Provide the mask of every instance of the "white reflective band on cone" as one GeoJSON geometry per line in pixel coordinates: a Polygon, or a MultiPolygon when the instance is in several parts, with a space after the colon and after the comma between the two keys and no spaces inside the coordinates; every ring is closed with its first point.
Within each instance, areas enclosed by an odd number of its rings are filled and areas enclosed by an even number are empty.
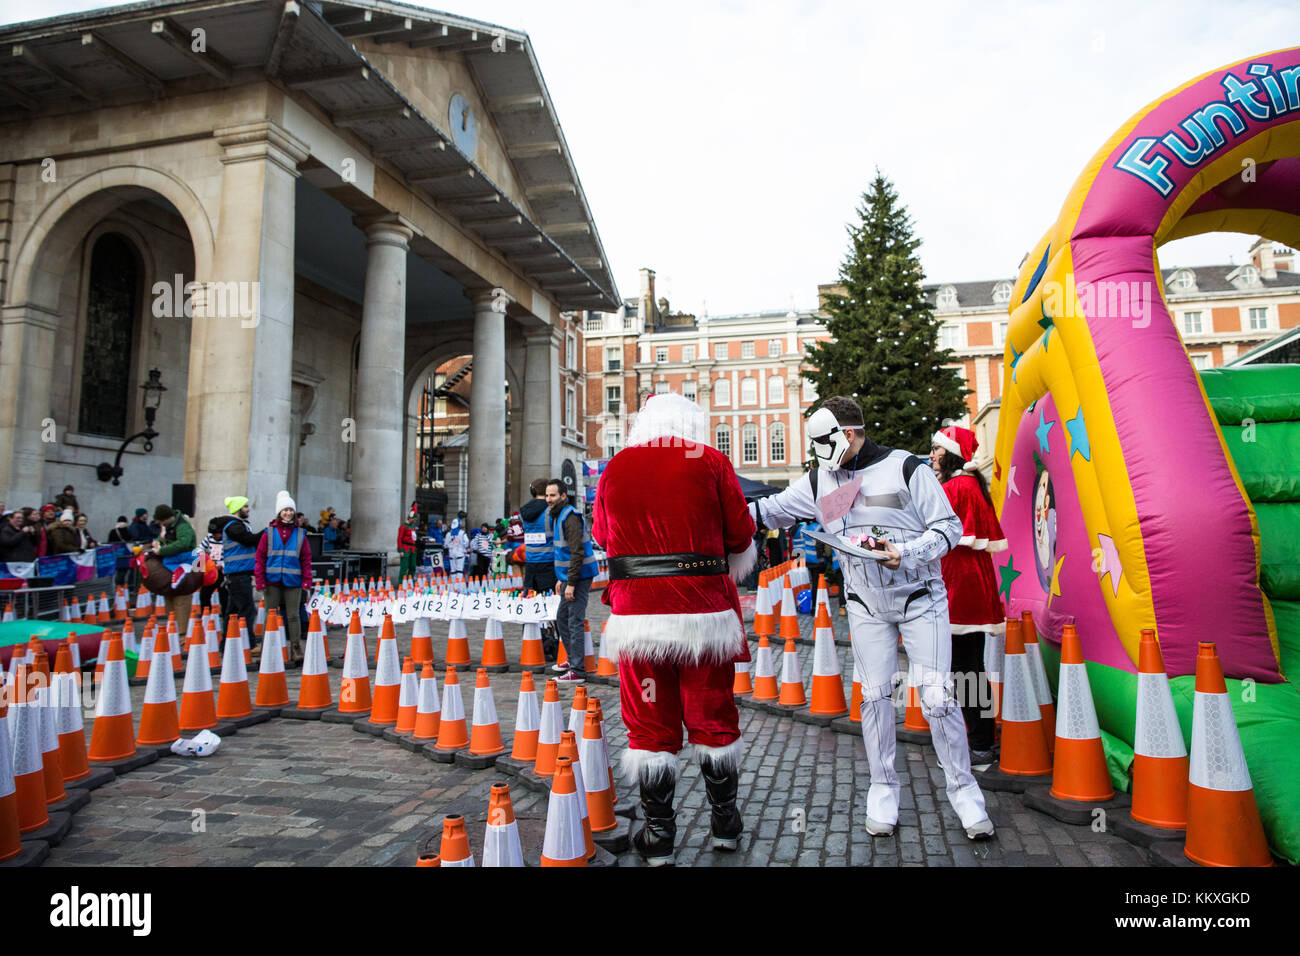
{"type": "Polygon", "coordinates": [[[417,704],[417,712],[425,714],[440,713],[440,702],[436,679],[431,677],[427,679],[421,678],[419,684],[419,696],[417,704]]]}
{"type": "Polygon", "coordinates": [[[206,647],[199,644],[190,647],[183,685],[183,693],[212,692],[212,686],[206,647]]]}
{"type": "MultiPolygon", "coordinates": [[[[261,657],[259,667],[259,674],[266,675],[284,673],[284,664],[281,645],[278,632],[272,632],[264,635],[261,657]]],[[[311,640],[308,641],[307,656],[311,655],[311,640]]]]}
{"type": "Polygon", "coordinates": [[[813,661],[813,676],[840,676],[841,672],[834,642],[833,634],[829,633],[828,629],[819,628],[815,638],[813,661]]]}
{"type": "Polygon", "coordinates": [[[0,800],[14,794],[16,790],[13,774],[13,760],[11,752],[9,717],[0,717],[0,800]]]}
{"type": "Polygon", "coordinates": [[[11,705],[8,710],[13,756],[13,776],[18,777],[43,770],[43,765],[39,734],[39,715],[35,710],[34,704],[30,702],[11,705]]]}
{"type": "Polygon", "coordinates": [[[342,677],[353,679],[368,678],[369,674],[368,665],[366,661],[364,640],[363,635],[349,634],[347,641],[342,677]]]}
{"type": "Polygon", "coordinates": [[[1225,791],[1243,791],[1252,789],[1252,783],[1233,716],[1229,696],[1225,693],[1211,693],[1196,692],[1194,698],[1189,778],[1190,784],[1206,789],[1225,791]]]}
{"type": "Polygon", "coordinates": [[[222,669],[218,680],[222,683],[239,683],[247,681],[247,673],[244,658],[244,647],[242,641],[237,637],[233,639],[227,639],[227,646],[222,662],[222,669]]]}
{"type": "Polygon", "coordinates": [[[474,867],[474,860],[472,852],[466,859],[459,861],[452,861],[440,860],[440,866],[445,867],[474,867]]]}
{"type": "Polygon", "coordinates": [[[984,650],[984,662],[988,679],[996,683],[1002,681],[1005,652],[1005,633],[1001,634],[986,634],[984,650]]]}
{"type": "Polygon", "coordinates": [[[560,861],[567,861],[585,857],[585,838],[578,803],[585,803],[585,798],[577,792],[569,794],[556,794],[552,789],[548,806],[548,814],[542,855],[549,859],[560,861]]]}
{"type": "Polygon", "coordinates": [[[412,673],[403,673],[399,693],[399,708],[407,708],[415,706],[418,691],[416,674],[412,673]]]}
{"type": "Polygon", "coordinates": [[[802,684],[801,668],[797,651],[783,652],[783,662],[781,679],[782,683],[795,684],[802,684]]]}
{"type": "Polygon", "coordinates": [[[132,713],[125,660],[107,660],[105,666],[102,681],[98,690],[96,704],[96,717],[119,716],[132,713]]]}
{"type": "Polygon", "coordinates": [[[485,836],[483,858],[483,867],[523,867],[524,865],[516,820],[507,824],[488,824],[485,836]]]}
{"type": "Polygon", "coordinates": [[[401,684],[401,665],[398,659],[396,640],[381,641],[379,650],[375,676],[375,686],[391,686],[401,684]]]}
{"type": "Polygon", "coordinates": [[[1005,656],[1005,682],[1003,686],[1002,709],[1002,721],[1028,722],[1041,720],[1042,716],[1033,689],[1028,658],[1023,654],[1010,654],[1005,656]]]}
{"type": "Polygon", "coordinates": [[[174,676],[169,655],[164,656],[156,653],[146,686],[144,703],[165,703],[175,701],[176,697],[174,683],[174,676]]]}
{"type": "Polygon", "coordinates": [[[475,689],[474,702],[473,725],[478,726],[490,725],[497,723],[497,715],[490,687],[479,687],[475,689]]]}
{"type": "Polygon", "coordinates": [[[775,676],[774,664],[770,647],[764,647],[760,646],[757,650],[755,661],[755,676],[762,677],[775,676]]]}
{"type": "Polygon", "coordinates": [[[1033,690],[1039,706],[1051,705],[1053,702],[1041,654],[1041,648],[1038,642],[1025,644],[1025,654],[1030,666],[1030,672],[1033,690]]]}
{"type": "Polygon", "coordinates": [[[582,764],[590,768],[593,785],[590,792],[598,793],[609,789],[609,773],[601,740],[591,740],[584,738],[580,738],[578,748],[582,764]]]}
{"type": "Polygon", "coordinates": [[[1056,715],[1056,736],[1062,739],[1083,740],[1101,737],[1087,676],[1086,665],[1061,663],[1058,681],[1058,705],[1056,715]]]}
{"type": "Polygon", "coordinates": [[[78,690],[79,686],[76,675],[71,673],[56,673],[53,677],[53,686],[55,697],[57,734],[62,735],[83,730],[83,720],[78,690]]]}
{"type": "Polygon", "coordinates": [[[540,718],[535,690],[531,692],[525,691],[519,694],[515,724],[515,731],[534,731],[539,729],[540,718]]]}
{"type": "MultiPolygon", "coordinates": [[[[301,673],[302,676],[319,676],[327,673],[327,665],[324,651],[323,638],[321,632],[314,632],[308,636],[301,673]]],[[[277,631],[277,652],[284,648],[284,632],[277,631]]],[[[264,650],[263,659],[267,655],[264,650]]]]}
{"type": "Polygon", "coordinates": [[[539,744],[556,744],[560,742],[563,729],[558,702],[544,702],[541,711],[541,724],[539,738],[539,744]]]}
{"type": "Polygon", "coordinates": [[[441,719],[445,722],[452,722],[464,719],[463,701],[461,696],[460,685],[456,684],[444,684],[441,719]]]}
{"type": "Polygon", "coordinates": [[[1145,757],[1164,758],[1182,758],[1188,755],[1177,717],[1167,677],[1164,673],[1138,673],[1134,753],[1145,757]]]}

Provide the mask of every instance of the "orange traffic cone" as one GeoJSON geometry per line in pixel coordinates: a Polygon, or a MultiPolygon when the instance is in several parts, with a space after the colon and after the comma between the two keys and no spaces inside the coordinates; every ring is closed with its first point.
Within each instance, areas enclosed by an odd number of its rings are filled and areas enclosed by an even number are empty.
{"type": "Polygon", "coordinates": [[[1132,784],[1131,817],[1139,822],[1164,829],[1185,829],[1187,824],[1189,760],[1174,704],[1159,645],[1154,630],[1142,629],[1140,638],[1132,784]]]}
{"type": "Polygon", "coordinates": [[[38,715],[42,765],[47,805],[52,805],[67,799],[68,795],[64,787],[55,710],[53,703],[53,689],[47,682],[35,691],[35,705],[38,715]]]}
{"type": "Polygon", "coordinates": [[[588,699],[585,686],[579,684],[575,689],[575,693],[569,716],[568,729],[575,733],[575,738],[580,738],[585,721],[585,716],[588,706],[588,699]]]}
{"type": "Polygon", "coordinates": [[[93,722],[88,758],[91,763],[108,763],[128,758],[136,755],[135,736],[126,664],[120,637],[115,635],[109,640],[105,658],[105,669],[96,700],[96,715],[93,722]]]}
{"type": "Polygon", "coordinates": [[[814,648],[810,714],[825,716],[838,716],[847,713],[838,654],[836,648],[832,623],[826,603],[819,603],[814,618],[814,648]]]}
{"type": "Polygon", "coordinates": [[[545,778],[553,775],[563,728],[557,682],[549,679],[546,684],[540,718],[540,724],[536,758],[534,765],[534,773],[545,778]]]}
{"type": "Polygon", "coordinates": [[[1022,614],[1022,634],[1026,653],[1031,669],[1034,690],[1042,718],[1045,736],[1047,740],[1049,756],[1053,753],[1055,744],[1056,714],[1050,687],[1047,678],[1035,625],[1031,612],[1025,610],[1022,614]]]}
{"type": "Polygon", "coordinates": [[[595,673],[597,664],[590,631],[590,623],[584,619],[584,672],[590,674],[595,673]]]}
{"type": "Polygon", "coordinates": [[[609,658],[607,653],[606,634],[608,620],[602,623],[600,647],[596,671],[596,676],[615,677],[619,676],[617,666],[609,658]]]}
{"type": "Polygon", "coordinates": [[[208,651],[200,635],[197,633],[191,638],[180,709],[180,729],[187,732],[203,730],[216,726],[215,700],[208,663],[208,651]]]}
{"type": "Polygon", "coordinates": [[[807,703],[797,648],[793,638],[785,637],[779,698],[778,703],[783,706],[802,707],[807,703]]]}
{"type": "Polygon", "coordinates": [[[921,707],[919,689],[915,681],[916,676],[913,668],[909,665],[905,713],[904,730],[926,734],[930,734],[930,726],[921,707]]]}
{"type": "MultiPolygon", "coordinates": [[[[309,625],[301,670],[297,708],[308,710],[323,710],[329,708],[333,702],[328,673],[328,666],[319,614],[313,610],[309,625]]],[[[285,644],[283,631],[277,629],[277,641],[282,648],[285,644]]],[[[264,649],[263,660],[268,655],[264,649]]]]}
{"type": "Polygon", "coordinates": [[[586,840],[581,809],[582,801],[578,793],[570,757],[557,757],[554,762],[553,782],[548,808],[546,828],[540,862],[543,867],[554,866],[586,866],[590,855],[586,849],[586,840]]]}
{"type": "Polygon", "coordinates": [[[1114,796],[1080,642],[1074,625],[1068,624],[1063,628],[1058,689],[1060,708],[1057,719],[1053,777],[1050,795],[1058,799],[1082,802],[1108,801],[1114,796]]]}
{"type": "Polygon", "coordinates": [[[252,714],[252,705],[245,657],[247,649],[239,634],[239,622],[237,617],[232,615],[231,620],[232,624],[225,642],[217,697],[216,716],[219,720],[241,718],[252,714]]]}
{"type": "Polygon", "coordinates": [[[439,731],[441,707],[436,678],[432,663],[426,660],[422,666],[418,690],[416,721],[412,735],[414,740],[426,742],[436,740],[439,731]]]}
{"type": "Polygon", "coordinates": [[[1201,641],[1197,657],[1189,777],[1185,856],[1203,866],[1272,866],[1272,861],[1258,811],[1251,781],[1215,644],[1201,641]]]}
{"type": "Polygon", "coordinates": [[[440,855],[436,853],[427,853],[417,856],[417,867],[440,867],[440,855]]]}
{"type": "Polygon", "coordinates": [[[759,587],[756,593],[755,614],[753,624],[755,634],[761,637],[765,636],[770,638],[776,635],[777,629],[777,620],[773,610],[772,600],[768,584],[769,578],[769,572],[763,572],[760,577],[759,587]]]}
{"type": "Polygon", "coordinates": [[[485,756],[504,753],[505,749],[498,720],[487,669],[481,666],[477,671],[472,727],[469,754],[477,756],[485,756]]]}
{"type": "Polygon", "coordinates": [[[755,658],[754,686],[752,699],[758,701],[777,700],[779,696],[778,688],[771,650],[767,635],[761,635],[755,658]]]}
{"type": "Polygon", "coordinates": [[[504,668],[508,666],[500,619],[490,618],[486,621],[481,663],[482,667],[504,668]]]}
{"type": "Polygon", "coordinates": [[[372,707],[370,682],[364,635],[358,612],[354,609],[349,625],[345,651],[338,712],[360,716],[369,713],[372,707]]]}
{"type": "Polygon", "coordinates": [[[580,762],[584,768],[583,775],[591,832],[605,832],[616,828],[617,823],[614,813],[615,798],[613,788],[610,784],[610,770],[605,752],[605,745],[598,712],[594,708],[586,711],[582,738],[579,747],[580,762]]]}
{"type": "Polygon", "coordinates": [[[986,673],[990,688],[990,695],[996,730],[1001,724],[1001,702],[1002,698],[1005,644],[1005,626],[997,633],[986,634],[984,658],[986,673]]]}
{"type": "Polygon", "coordinates": [[[8,717],[7,694],[0,694],[0,862],[11,859],[19,855],[22,849],[19,819],[19,808],[14,776],[8,717]]]}
{"type": "Polygon", "coordinates": [[[432,640],[428,618],[420,616],[415,618],[413,623],[411,645],[411,656],[413,663],[422,667],[425,662],[434,662],[432,640]]]}
{"type": "Polygon", "coordinates": [[[253,635],[260,639],[264,636],[265,627],[267,620],[267,611],[264,600],[259,599],[253,630],[253,635]]]}
{"type": "Polygon", "coordinates": [[[589,702],[589,710],[594,710],[597,717],[608,775],[609,782],[612,796],[616,792],[613,772],[609,754],[608,740],[603,719],[603,708],[599,698],[592,697],[589,702]]]}
{"type": "Polygon", "coordinates": [[[447,647],[445,658],[447,664],[459,666],[469,666],[471,662],[468,641],[464,619],[454,618],[449,623],[449,629],[447,647]]]}
{"type": "Polygon", "coordinates": [[[538,740],[540,721],[539,710],[532,672],[524,671],[521,677],[512,745],[511,758],[516,760],[535,761],[537,757],[538,740]]]}
{"type": "MultiPolygon", "coordinates": [[[[142,635],[139,641],[137,665],[135,671],[135,680],[140,681],[147,681],[152,665],[153,649],[156,643],[156,619],[150,618],[143,628],[142,635]]],[[[101,686],[103,677],[103,667],[107,645],[101,640],[101,648],[93,679],[96,686],[101,686]]],[[[123,637],[123,651],[127,650],[123,637]]]]}
{"type": "Polygon", "coordinates": [[[733,696],[742,696],[750,694],[754,691],[751,676],[751,661],[737,661],[734,665],[733,696]]]}
{"type": "Polygon", "coordinates": [[[545,656],[539,629],[537,623],[530,622],[523,624],[523,632],[521,649],[520,666],[524,668],[541,668],[546,666],[545,656]]]}
{"type": "Polygon", "coordinates": [[[180,733],[173,673],[170,664],[170,652],[168,636],[162,633],[155,642],[154,663],[146,688],[137,740],[138,746],[170,744],[180,737],[180,733]]]}
{"type": "Polygon", "coordinates": [[[73,667],[70,643],[65,641],[58,651],[53,679],[54,703],[56,710],[56,728],[60,751],[60,760],[65,782],[74,782],[85,778],[90,775],[81,706],[81,675],[73,667]]]}
{"type": "Polygon", "coordinates": [[[470,867],[474,866],[474,860],[470,848],[463,816],[459,814],[447,814],[444,818],[443,832],[439,855],[443,867],[453,866],[470,867]]]}
{"type": "Polygon", "coordinates": [[[491,788],[488,815],[483,854],[483,867],[524,867],[522,850],[508,785],[504,783],[496,783],[491,788]]]}
{"type": "Polygon", "coordinates": [[[41,750],[40,717],[34,693],[30,690],[27,665],[21,663],[16,671],[13,687],[13,705],[8,708],[9,732],[12,736],[12,774],[20,833],[30,833],[50,823],[47,807],[45,773],[41,750]]]}
{"type": "Polygon", "coordinates": [[[402,673],[391,616],[385,613],[377,653],[374,696],[369,722],[378,725],[396,724],[399,710],[402,673]]]}
{"type": "Polygon", "coordinates": [[[462,698],[455,666],[449,664],[446,669],[442,697],[442,707],[439,725],[439,735],[435,749],[444,752],[458,750],[466,747],[469,743],[469,739],[462,698]]]}
{"type": "Polygon", "coordinates": [[[414,672],[414,664],[412,658],[406,657],[403,662],[398,708],[397,722],[394,728],[395,733],[406,735],[412,733],[415,728],[418,692],[418,681],[414,672]]]}
{"type": "MultiPolygon", "coordinates": [[[[213,610],[205,609],[203,621],[203,630],[206,642],[208,665],[210,672],[219,672],[221,665],[221,656],[220,651],[221,639],[219,631],[219,613],[213,610]]],[[[237,621],[232,621],[236,626],[236,637],[237,635],[237,621]]]]}
{"type": "Polygon", "coordinates": [[[1008,619],[1006,627],[1006,648],[1004,661],[1003,716],[999,769],[1004,773],[1021,776],[1043,776],[1052,772],[1052,765],[1043,731],[1042,716],[1033,687],[1033,679],[1022,636],[1020,620],[1008,619]]]}
{"type": "Polygon", "coordinates": [[[561,743],[558,751],[557,760],[563,757],[569,758],[574,775],[576,789],[580,799],[580,812],[584,834],[585,849],[589,860],[595,853],[595,846],[592,838],[585,786],[577,744],[577,738],[572,730],[564,730],[561,736],[561,743]]]}
{"type": "Polygon", "coordinates": [[[563,642],[561,641],[558,646],[556,664],[556,666],[561,666],[569,664],[567,650],[563,642]]]}
{"type": "Polygon", "coordinates": [[[782,599],[780,611],[780,623],[778,635],[781,639],[798,639],[800,636],[797,607],[793,594],[790,580],[788,574],[783,580],[782,599]]]}
{"type": "Polygon", "coordinates": [[[262,708],[286,707],[291,702],[288,695],[285,668],[279,635],[273,632],[267,632],[263,638],[259,668],[255,706],[262,708]]]}
{"type": "Polygon", "coordinates": [[[863,701],[861,684],[857,669],[856,658],[854,658],[851,686],[851,694],[849,708],[849,721],[861,723],[861,710],[863,701]]]}

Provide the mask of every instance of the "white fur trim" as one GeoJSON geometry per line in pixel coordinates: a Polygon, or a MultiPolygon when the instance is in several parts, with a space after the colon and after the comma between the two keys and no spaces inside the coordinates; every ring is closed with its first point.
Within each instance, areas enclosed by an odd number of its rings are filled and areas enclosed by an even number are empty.
{"type": "Polygon", "coordinates": [[[706,757],[714,768],[726,772],[739,769],[745,750],[743,737],[739,737],[730,744],[719,747],[714,747],[701,744],[694,744],[695,755],[698,762],[702,763],[706,757]]]}
{"type": "Polygon", "coordinates": [[[991,553],[996,553],[1007,550],[1008,546],[1006,539],[1000,539],[995,541],[990,541],[987,547],[987,551],[991,553]]]}
{"type": "Polygon", "coordinates": [[[959,541],[959,546],[964,546],[978,551],[985,550],[991,553],[996,553],[1006,550],[1008,546],[1006,539],[999,539],[995,541],[985,538],[976,538],[972,535],[963,535],[959,541]]]}
{"type": "Polygon", "coordinates": [[[711,445],[709,417],[698,404],[676,393],[652,395],[639,412],[635,414],[627,438],[627,446],[668,439],[674,439],[704,445],[711,445]]]}
{"type": "Polygon", "coordinates": [[[614,663],[623,657],[655,662],[668,661],[696,664],[708,661],[729,662],[746,642],[746,636],[735,610],[727,609],[715,612],[671,614],[610,615],[604,637],[609,659],[614,663]]]}
{"type": "Polygon", "coordinates": [[[954,624],[950,625],[950,630],[952,634],[962,634],[982,632],[993,635],[1001,635],[1005,633],[1005,620],[995,624],[954,624]]]}
{"type": "Polygon", "coordinates": [[[757,561],[756,543],[752,539],[748,547],[744,552],[728,554],[728,561],[731,579],[738,584],[746,578],[752,571],[757,561]]]}
{"type": "Polygon", "coordinates": [[[960,457],[962,457],[960,448],[956,441],[941,432],[936,432],[932,438],[932,444],[938,445],[948,451],[960,457]]]}
{"type": "Polygon", "coordinates": [[[620,772],[627,786],[637,786],[642,778],[649,781],[667,773],[675,782],[680,776],[680,766],[677,754],[668,752],[637,750],[629,747],[619,758],[620,772]]]}
{"type": "Polygon", "coordinates": [[[979,467],[974,461],[967,461],[963,466],[963,471],[973,472],[977,471],[979,467]]]}

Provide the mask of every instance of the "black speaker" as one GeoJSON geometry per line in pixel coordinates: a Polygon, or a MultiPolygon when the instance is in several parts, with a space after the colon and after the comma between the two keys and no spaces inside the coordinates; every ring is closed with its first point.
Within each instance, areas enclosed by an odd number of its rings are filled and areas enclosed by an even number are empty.
{"type": "Polygon", "coordinates": [[[172,484],[172,492],[171,507],[191,517],[195,517],[196,500],[195,493],[195,484],[172,484]]]}

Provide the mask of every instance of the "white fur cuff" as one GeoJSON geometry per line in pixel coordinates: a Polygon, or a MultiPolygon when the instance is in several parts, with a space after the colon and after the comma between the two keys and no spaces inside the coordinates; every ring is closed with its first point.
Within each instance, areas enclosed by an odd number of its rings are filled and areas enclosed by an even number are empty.
{"type": "Polygon", "coordinates": [[[650,781],[667,774],[675,782],[681,773],[677,754],[665,751],[650,751],[628,748],[619,759],[620,771],[626,784],[635,787],[642,780],[650,781]]]}
{"type": "Polygon", "coordinates": [[[722,611],[691,614],[647,614],[631,615],[613,614],[609,617],[604,639],[611,662],[624,658],[656,662],[667,661],[694,664],[711,661],[719,663],[730,662],[746,643],[746,636],[735,610],[727,609],[722,611]]]}
{"type": "Polygon", "coordinates": [[[757,554],[756,543],[751,539],[749,546],[744,552],[728,554],[728,562],[732,581],[739,585],[751,573],[757,561],[757,554]]]}
{"type": "Polygon", "coordinates": [[[743,738],[739,737],[730,744],[719,747],[714,747],[695,743],[694,748],[697,761],[703,763],[706,758],[715,770],[727,773],[739,769],[745,750],[743,738]]]}

